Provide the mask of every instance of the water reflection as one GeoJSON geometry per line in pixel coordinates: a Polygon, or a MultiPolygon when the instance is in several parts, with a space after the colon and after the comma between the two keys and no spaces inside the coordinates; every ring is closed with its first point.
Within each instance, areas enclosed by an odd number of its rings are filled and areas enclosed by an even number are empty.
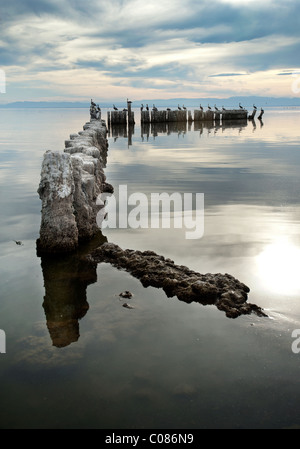
{"type": "Polygon", "coordinates": [[[80,335],[79,326],[79,320],[85,316],[89,308],[87,300],[87,287],[97,281],[97,265],[84,258],[90,251],[96,248],[107,240],[99,230],[99,234],[89,243],[81,246],[77,253],[66,255],[60,255],[59,257],[41,256],[41,264],[44,281],[45,294],[43,304],[47,325],[53,345],[60,348],[65,347],[78,340],[80,335]]]}
{"type": "MultiPolygon", "coordinates": [[[[254,119],[249,121],[247,120],[234,120],[221,122],[202,122],[198,121],[192,122],[173,122],[151,123],[141,123],[140,129],[141,131],[141,141],[149,141],[151,135],[154,139],[161,134],[167,134],[165,135],[177,134],[178,138],[183,137],[187,132],[196,131],[202,135],[204,131],[207,131],[207,135],[211,134],[213,130],[215,136],[219,131],[223,132],[229,129],[238,129],[240,134],[251,122],[254,132],[256,129],[256,123],[254,119]]],[[[132,145],[132,138],[135,133],[135,129],[134,125],[130,126],[124,125],[110,125],[107,136],[113,138],[114,144],[119,137],[128,139],[128,147],[132,145]]],[[[260,120],[261,128],[263,125],[262,119],[260,120]]]]}

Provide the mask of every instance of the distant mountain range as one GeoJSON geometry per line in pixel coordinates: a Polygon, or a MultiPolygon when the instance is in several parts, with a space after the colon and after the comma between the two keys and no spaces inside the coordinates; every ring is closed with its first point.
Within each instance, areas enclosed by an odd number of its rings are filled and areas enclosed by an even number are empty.
{"type": "MultiPolygon", "coordinates": [[[[183,105],[187,107],[195,107],[199,108],[200,104],[205,108],[208,104],[213,107],[215,104],[219,107],[226,107],[237,108],[240,102],[245,108],[251,108],[255,104],[258,108],[263,107],[300,107],[300,98],[282,98],[250,96],[251,97],[243,96],[239,97],[232,97],[223,99],[217,98],[199,98],[195,99],[187,98],[161,99],[157,99],[134,101],[132,103],[132,107],[139,107],[143,104],[152,107],[154,103],[156,107],[175,107],[183,105]]],[[[0,108],[89,108],[90,104],[89,102],[55,102],[33,101],[22,101],[5,104],[0,104],[0,108]]],[[[95,102],[99,103],[100,107],[105,108],[112,108],[112,103],[95,99],[95,102]]],[[[124,108],[126,105],[126,101],[115,101],[114,104],[119,108],[124,108]]]]}

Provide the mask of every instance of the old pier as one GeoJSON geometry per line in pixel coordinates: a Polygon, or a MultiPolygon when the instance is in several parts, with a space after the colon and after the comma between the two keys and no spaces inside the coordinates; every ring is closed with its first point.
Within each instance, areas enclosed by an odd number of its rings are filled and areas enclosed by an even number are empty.
{"type": "MultiPolygon", "coordinates": [[[[37,244],[37,251],[41,257],[47,292],[44,304],[48,327],[55,345],[64,346],[79,338],[78,319],[85,314],[88,308],[84,293],[88,284],[96,281],[95,268],[98,263],[106,262],[126,270],[139,279],[145,287],[150,286],[163,289],[169,298],[177,295],[178,299],[189,303],[195,301],[205,305],[213,304],[230,318],[235,318],[241,315],[255,313],[260,316],[266,316],[260,307],[247,303],[249,288],[230,275],[196,273],[185,267],[175,265],[172,261],[150,251],[123,250],[112,243],[108,243],[103,238],[97,222],[97,215],[104,206],[99,194],[106,192],[113,193],[113,187],[107,183],[105,173],[108,145],[106,124],[101,118],[101,110],[92,100],[90,112],[91,119],[83,127],[83,131],[71,135],[65,142],[64,152],[47,151],[44,155],[38,192],[42,203],[42,212],[40,234],[37,244]],[[58,290],[55,294],[55,298],[71,311],[68,320],[60,321],[60,303],[53,308],[52,281],[53,268],[61,258],[63,253],[72,253],[67,261],[72,266],[78,262],[78,268],[70,270],[67,285],[62,278],[56,283],[58,290]],[[92,246],[84,256],[78,250],[80,243],[86,241],[91,242],[96,241],[101,233],[100,246],[96,247],[92,246]],[[79,309],[72,307],[72,299],[78,289],[83,300],[79,309]],[[62,338],[61,333],[62,327],[67,333],[67,338],[62,338]],[[48,255],[55,256],[48,265],[48,255]],[[83,274],[82,283],[78,283],[77,277],[81,278],[83,274]]],[[[142,117],[150,120],[153,126],[159,126],[180,124],[184,127],[193,121],[201,126],[201,122],[211,123],[219,119],[233,121],[248,119],[247,110],[230,111],[220,114],[216,111],[199,111],[199,115],[193,118],[188,110],[153,111],[148,115],[148,109],[142,117]]],[[[130,120],[134,120],[130,106],[128,109],[130,120]]]]}
{"type": "Polygon", "coordinates": [[[38,191],[42,204],[42,212],[40,232],[40,237],[37,242],[38,253],[61,253],[75,250],[78,246],[80,241],[92,238],[99,230],[96,220],[97,215],[102,205],[97,203],[97,198],[101,192],[112,192],[114,188],[106,182],[104,171],[106,165],[108,142],[106,137],[107,131],[105,122],[100,119],[92,118],[90,122],[85,124],[82,131],[70,135],[70,139],[65,141],[65,148],[63,152],[47,151],[44,156],[42,165],[41,178],[38,191]]]}

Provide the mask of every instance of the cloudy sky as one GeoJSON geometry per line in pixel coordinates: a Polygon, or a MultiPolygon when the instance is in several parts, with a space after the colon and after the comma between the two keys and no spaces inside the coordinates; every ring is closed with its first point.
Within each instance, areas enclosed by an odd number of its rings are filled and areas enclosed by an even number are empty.
{"type": "Polygon", "coordinates": [[[17,100],[84,101],[92,97],[105,100],[157,98],[192,97],[226,97],[235,95],[296,96],[294,87],[300,76],[295,74],[300,70],[300,28],[299,24],[300,6],[299,0],[72,0],[10,0],[0,5],[0,77],[2,81],[1,104],[17,100]],[[6,81],[6,93],[3,88],[4,73],[6,81]]]}

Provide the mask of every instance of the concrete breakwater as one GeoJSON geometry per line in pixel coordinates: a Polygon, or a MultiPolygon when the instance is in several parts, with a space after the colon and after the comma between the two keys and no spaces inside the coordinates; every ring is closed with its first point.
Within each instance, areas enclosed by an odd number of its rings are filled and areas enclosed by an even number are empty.
{"type": "Polygon", "coordinates": [[[97,203],[97,198],[101,192],[113,192],[112,186],[107,183],[104,171],[106,164],[108,146],[106,125],[104,121],[94,119],[84,125],[83,131],[70,135],[70,139],[65,141],[65,148],[63,152],[47,151],[44,155],[38,192],[42,203],[42,212],[40,232],[40,237],[37,241],[37,247],[38,253],[60,253],[72,251],[77,248],[80,241],[92,238],[99,230],[96,220],[97,213],[103,205],[97,203]]]}

